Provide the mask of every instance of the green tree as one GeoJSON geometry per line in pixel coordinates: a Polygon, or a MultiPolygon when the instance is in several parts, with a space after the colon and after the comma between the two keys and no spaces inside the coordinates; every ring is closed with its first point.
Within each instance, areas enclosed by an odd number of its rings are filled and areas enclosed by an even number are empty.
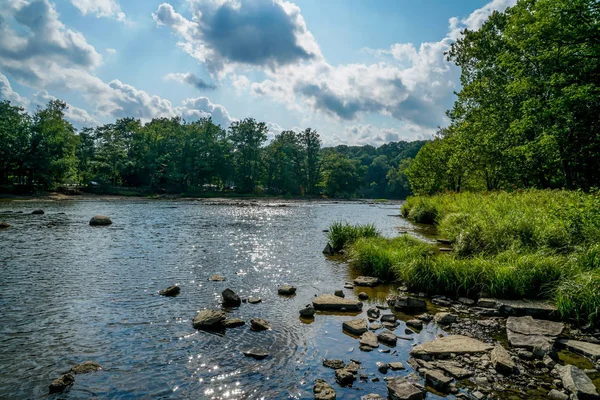
{"type": "Polygon", "coordinates": [[[235,168],[235,181],[238,188],[241,192],[253,192],[258,182],[261,175],[261,158],[260,160],[261,147],[266,140],[267,128],[266,124],[262,122],[257,122],[252,118],[247,118],[241,121],[236,121],[232,123],[229,129],[229,139],[232,144],[234,166],[235,168]]]}

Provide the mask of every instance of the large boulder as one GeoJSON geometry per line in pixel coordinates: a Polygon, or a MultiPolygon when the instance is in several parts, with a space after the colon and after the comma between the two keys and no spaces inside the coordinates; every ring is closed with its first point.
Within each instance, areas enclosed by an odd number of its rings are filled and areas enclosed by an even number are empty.
{"type": "Polygon", "coordinates": [[[564,388],[579,400],[595,400],[600,399],[600,397],[591,379],[582,371],[578,368],[572,365],[567,365],[560,369],[560,373],[563,385],[564,388]]]}
{"type": "Polygon", "coordinates": [[[367,323],[366,319],[354,319],[356,320],[343,321],[343,330],[351,334],[356,336],[360,336],[368,330],[367,323]]]}
{"type": "Polygon", "coordinates": [[[398,378],[389,379],[387,382],[387,386],[389,399],[394,400],[420,400],[424,399],[425,395],[419,388],[407,380],[403,377],[396,377],[398,378]]]}
{"type": "Polygon", "coordinates": [[[179,286],[173,285],[174,286],[170,286],[165,289],[159,291],[159,294],[163,296],[174,297],[172,296],[176,296],[180,293],[180,289],[181,290],[179,286]]]}
{"type": "Polygon", "coordinates": [[[492,350],[493,346],[480,341],[476,339],[465,336],[457,335],[451,335],[418,345],[413,348],[410,353],[413,356],[417,358],[422,358],[426,356],[438,358],[448,358],[453,354],[457,355],[468,354],[472,355],[477,354],[486,353],[492,350]]]}
{"type": "Polygon", "coordinates": [[[313,299],[313,305],[316,310],[329,311],[350,311],[348,312],[361,311],[362,309],[363,303],[357,300],[348,299],[339,297],[331,294],[323,294],[313,299]]]}
{"type": "Polygon", "coordinates": [[[336,400],[336,393],[334,389],[326,382],[322,379],[317,379],[314,386],[313,391],[315,400],[336,400]]]}
{"type": "Polygon", "coordinates": [[[89,220],[89,225],[94,226],[104,226],[111,225],[112,223],[111,219],[107,216],[101,215],[97,215],[93,217],[92,217],[90,221],[89,220]]]}
{"type": "Polygon", "coordinates": [[[49,386],[49,392],[50,394],[62,392],[69,388],[74,384],[75,380],[74,375],[70,373],[66,373],[55,379],[49,386]]]}
{"type": "Polygon", "coordinates": [[[226,320],[227,316],[225,312],[218,310],[201,310],[195,317],[193,321],[193,325],[195,329],[214,330],[219,330],[224,328],[223,322],[226,320]]]}
{"type": "Polygon", "coordinates": [[[371,287],[376,286],[381,282],[378,278],[374,277],[366,276],[359,276],[353,280],[355,286],[364,286],[371,287]]]}
{"type": "Polygon", "coordinates": [[[222,292],[222,301],[224,306],[229,307],[233,307],[240,306],[241,304],[241,300],[239,296],[232,290],[228,288],[222,292]]]}

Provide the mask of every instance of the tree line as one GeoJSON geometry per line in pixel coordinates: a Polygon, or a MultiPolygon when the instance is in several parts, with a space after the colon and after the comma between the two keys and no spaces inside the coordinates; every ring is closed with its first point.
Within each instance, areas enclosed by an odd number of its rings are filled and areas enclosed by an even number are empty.
{"type": "Polygon", "coordinates": [[[418,194],[429,194],[442,191],[489,190],[520,188],[561,188],[589,190],[600,185],[600,4],[597,0],[519,0],[516,5],[503,12],[494,12],[478,31],[465,30],[447,54],[448,59],[461,68],[461,89],[453,107],[447,114],[451,121],[448,127],[439,130],[435,139],[424,146],[406,171],[412,188],[418,194]]]}
{"type": "Polygon", "coordinates": [[[123,118],[110,123],[78,131],[65,119],[66,103],[55,99],[44,108],[39,108],[31,115],[22,108],[5,101],[0,102],[0,191],[52,190],[68,184],[90,185],[96,190],[113,190],[120,187],[139,188],[149,192],[187,193],[228,190],[243,193],[263,193],[277,195],[307,196],[404,198],[409,194],[408,182],[403,172],[405,160],[415,156],[424,142],[392,142],[377,148],[370,146],[340,146],[322,149],[320,135],[310,127],[301,132],[283,131],[267,142],[267,125],[250,118],[234,122],[225,130],[208,118],[188,122],[179,117],[154,119],[145,124],[135,118],[123,118]]]}

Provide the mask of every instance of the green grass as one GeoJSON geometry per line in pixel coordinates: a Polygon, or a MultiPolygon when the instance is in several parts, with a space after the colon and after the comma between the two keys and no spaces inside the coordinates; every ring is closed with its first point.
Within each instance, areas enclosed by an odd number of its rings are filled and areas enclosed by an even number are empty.
{"type": "Polygon", "coordinates": [[[452,241],[454,250],[451,254],[437,252],[437,247],[406,235],[394,239],[372,238],[355,240],[349,247],[352,264],[364,274],[372,274],[384,279],[397,279],[402,281],[412,290],[454,296],[465,295],[475,297],[485,294],[500,298],[546,298],[554,302],[563,318],[600,325],[600,197],[597,192],[585,194],[581,192],[529,190],[511,193],[465,193],[409,198],[402,207],[401,214],[414,222],[435,224],[439,235],[452,241]]]}
{"type": "Polygon", "coordinates": [[[358,225],[351,225],[345,222],[336,221],[330,225],[329,229],[326,235],[335,252],[338,252],[347,246],[351,244],[360,238],[375,238],[381,236],[373,224],[358,225]]]}

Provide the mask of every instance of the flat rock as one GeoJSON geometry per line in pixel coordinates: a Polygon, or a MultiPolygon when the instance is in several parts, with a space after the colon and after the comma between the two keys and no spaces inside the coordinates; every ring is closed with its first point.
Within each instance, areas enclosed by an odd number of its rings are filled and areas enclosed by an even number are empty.
{"type": "Polygon", "coordinates": [[[323,362],[323,366],[334,369],[341,369],[345,367],[345,362],[344,364],[343,360],[337,359],[324,359],[323,362]]]}
{"type": "Polygon", "coordinates": [[[600,360],[600,345],[587,342],[568,339],[559,339],[558,341],[559,345],[565,347],[569,350],[578,353],[587,357],[594,361],[600,360]]]}
{"type": "Polygon", "coordinates": [[[339,311],[343,308],[347,311],[361,311],[363,305],[361,301],[355,300],[342,298],[331,294],[323,294],[313,299],[313,305],[316,310],[331,311],[339,311]]]}
{"type": "Polygon", "coordinates": [[[286,296],[290,296],[295,294],[296,292],[296,287],[286,284],[281,286],[278,289],[278,294],[286,296]]]}
{"type": "Polygon", "coordinates": [[[225,327],[226,328],[233,328],[240,327],[245,325],[245,321],[241,319],[237,318],[229,318],[231,319],[226,319],[223,323],[223,324],[225,327]]]}
{"type": "Polygon", "coordinates": [[[460,303],[467,306],[471,306],[475,305],[476,302],[473,300],[469,298],[465,297],[460,297],[456,300],[460,303]]]}
{"type": "Polygon", "coordinates": [[[370,325],[369,326],[369,330],[373,330],[374,331],[382,328],[382,325],[379,323],[375,322],[370,325]]]}
{"type": "Polygon", "coordinates": [[[419,388],[402,377],[398,377],[393,379],[389,379],[387,382],[387,386],[389,399],[394,400],[421,400],[425,397],[423,392],[419,388]]]}
{"type": "Polygon", "coordinates": [[[170,286],[165,289],[159,291],[159,294],[163,296],[174,297],[172,296],[177,296],[180,292],[181,290],[179,286],[173,285],[174,286],[170,286]]]}
{"type": "Polygon", "coordinates": [[[457,335],[451,335],[415,346],[410,353],[413,356],[419,358],[425,356],[429,356],[445,358],[453,354],[479,354],[488,352],[492,350],[493,346],[480,341],[476,339],[465,336],[457,335]]]}
{"type": "Polygon", "coordinates": [[[268,351],[262,348],[254,348],[243,351],[243,353],[246,357],[250,357],[255,359],[260,360],[267,358],[269,355],[268,351]]]}
{"type": "Polygon", "coordinates": [[[67,373],[78,374],[83,374],[95,372],[102,370],[102,366],[98,363],[93,361],[86,361],[82,363],[72,367],[70,369],[67,373]]]}
{"type": "Polygon", "coordinates": [[[522,300],[507,300],[493,299],[497,302],[497,307],[502,315],[511,316],[509,315],[520,316],[531,316],[539,318],[544,318],[555,319],[558,315],[556,307],[543,300],[530,300],[526,299],[522,300]]]}
{"type": "Polygon", "coordinates": [[[363,400],[385,400],[378,394],[371,393],[361,397],[360,399],[363,400]]]}
{"type": "Polygon", "coordinates": [[[401,370],[405,369],[404,365],[400,362],[393,362],[389,363],[389,368],[394,371],[401,370]]]}
{"type": "Polygon", "coordinates": [[[491,361],[493,366],[497,372],[504,374],[510,374],[514,371],[516,366],[509,353],[503,346],[499,344],[495,346],[490,355],[491,361]]]}
{"type": "Polygon", "coordinates": [[[555,338],[539,335],[526,335],[507,330],[507,337],[511,347],[532,350],[536,347],[544,347],[551,346],[555,338]]]}
{"type": "Polygon", "coordinates": [[[406,321],[406,325],[408,326],[416,329],[419,330],[423,329],[423,321],[422,321],[418,319],[414,319],[406,321]]]}
{"type": "Polygon", "coordinates": [[[376,286],[380,283],[379,279],[375,277],[365,276],[360,276],[356,278],[355,278],[353,282],[355,286],[364,286],[371,287],[376,286]]]}
{"type": "MultiPolygon", "coordinates": [[[[94,226],[104,226],[111,225],[112,223],[111,219],[109,217],[102,215],[99,215],[92,217],[90,221],[89,220],[89,225],[94,226]]],[[[43,215],[43,210],[42,213],[43,215]]]]}
{"type": "Polygon", "coordinates": [[[600,397],[591,379],[580,369],[572,365],[567,365],[561,368],[561,377],[564,388],[578,399],[581,400],[600,399],[600,397]]]}
{"type": "Polygon", "coordinates": [[[356,320],[343,321],[343,330],[347,332],[356,336],[360,336],[368,330],[367,323],[366,319],[354,319],[356,320]]]}
{"type": "Polygon", "coordinates": [[[436,367],[442,370],[448,374],[456,379],[460,380],[465,379],[473,375],[473,373],[466,369],[462,368],[461,364],[457,362],[453,361],[437,361],[435,364],[436,367]]]}
{"type": "Polygon", "coordinates": [[[498,308],[498,302],[496,299],[490,298],[480,298],[477,302],[477,306],[483,308],[498,308]]]}
{"type": "Polygon", "coordinates": [[[367,346],[371,348],[375,348],[379,347],[378,340],[378,336],[373,333],[373,332],[368,331],[364,333],[363,333],[361,337],[359,342],[361,346],[367,346]]]}
{"type": "Polygon", "coordinates": [[[49,393],[59,393],[64,391],[69,388],[74,384],[75,380],[73,374],[69,373],[65,373],[59,377],[54,380],[49,386],[49,393]]]}
{"type": "Polygon", "coordinates": [[[253,331],[262,331],[271,329],[270,323],[266,320],[261,318],[254,318],[250,320],[250,326],[253,331]]]}
{"type": "Polygon", "coordinates": [[[225,312],[217,310],[202,310],[194,317],[193,324],[194,328],[199,329],[221,329],[224,327],[223,322],[226,320],[227,316],[225,312]]]}
{"type": "Polygon", "coordinates": [[[377,335],[377,340],[378,340],[383,343],[390,346],[395,346],[397,342],[398,337],[391,331],[387,329],[384,330],[377,335]]]}
{"type": "Polygon", "coordinates": [[[506,328],[511,331],[525,335],[538,335],[554,337],[559,336],[562,332],[564,328],[564,324],[560,322],[556,322],[540,319],[535,319],[530,316],[525,316],[523,317],[508,317],[506,324],[506,328]]]}
{"type": "Polygon", "coordinates": [[[213,281],[217,282],[226,281],[226,278],[218,274],[214,274],[216,275],[213,275],[207,280],[212,281],[213,281]]]}
{"type": "Polygon", "coordinates": [[[314,386],[313,391],[315,400],[336,400],[336,393],[334,389],[326,382],[322,379],[317,379],[314,386]]]}

